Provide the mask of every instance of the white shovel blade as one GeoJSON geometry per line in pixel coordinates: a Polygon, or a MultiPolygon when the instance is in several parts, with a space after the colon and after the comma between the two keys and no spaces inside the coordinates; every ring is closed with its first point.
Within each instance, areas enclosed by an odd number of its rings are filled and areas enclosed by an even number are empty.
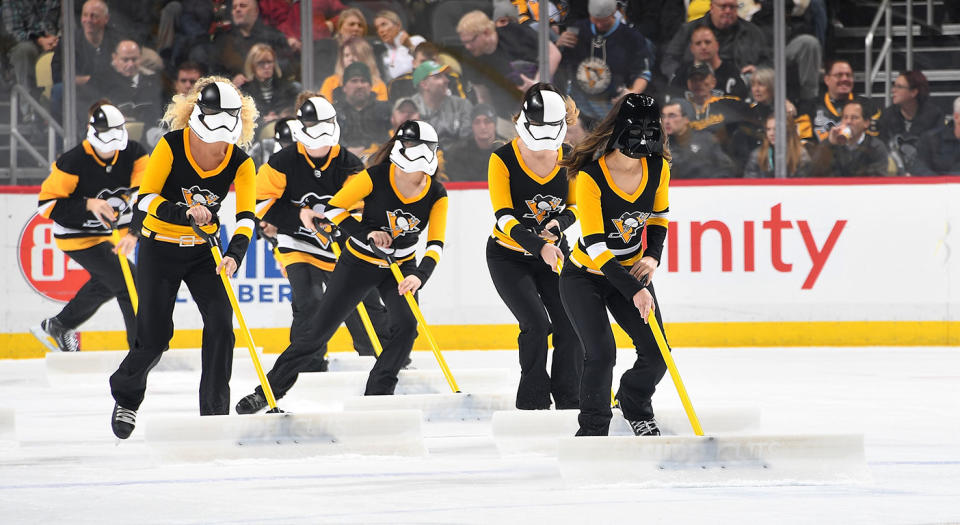
{"type": "Polygon", "coordinates": [[[386,411],[285,414],[267,414],[236,416],[210,416],[202,417],[194,415],[156,416],[145,421],[145,438],[147,443],[156,448],[163,458],[183,461],[207,461],[215,459],[262,458],[298,458],[322,455],[356,454],[386,456],[421,456],[426,454],[421,427],[422,414],[418,411],[386,411]]]}
{"type": "Polygon", "coordinates": [[[425,422],[473,421],[489,421],[495,412],[513,409],[514,399],[512,395],[502,394],[462,394],[419,394],[407,395],[350,397],[343,400],[344,411],[359,410],[394,410],[415,409],[422,411],[425,422]]]}
{"type": "Polygon", "coordinates": [[[15,410],[11,408],[0,407],[0,442],[16,442],[16,437],[15,410]]]}
{"type": "MultiPolygon", "coordinates": [[[[492,420],[492,432],[501,455],[530,454],[556,456],[559,439],[574,436],[579,427],[577,410],[549,410],[529,411],[516,410],[494,413],[492,420]]],[[[721,407],[714,408],[706,407],[698,410],[697,414],[703,428],[711,434],[747,431],[758,426],[760,421],[760,410],[755,408],[721,407]]],[[[656,420],[663,435],[693,435],[693,430],[685,413],[681,408],[656,410],[656,420]]],[[[619,409],[614,409],[610,427],[610,436],[632,436],[633,433],[619,409]]]]}
{"type": "Polygon", "coordinates": [[[643,486],[688,486],[863,482],[869,480],[869,472],[865,463],[863,435],[835,435],[763,435],[616,437],[579,437],[560,439],[558,457],[561,474],[569,485],[637,484],[643,486]]]}
{"type": "MultiPolygon", "coordinates": [[[[363,395],[368,376],[367,372],[316,372],[300,374],[291,392],[299,397],[315,397],[327,400],[340,400],[347,397],[363,395]]],[[[462,392],[479,393],[496,393],[512,391],[516,387],[515,374],[508,369],[464,369],[452,372],[457,383],[462,392]]],[[[400,395],[453,393],[441,370],[437,369],[423,370],[401,370],[399,374],[395,394],[400,395]]]]}

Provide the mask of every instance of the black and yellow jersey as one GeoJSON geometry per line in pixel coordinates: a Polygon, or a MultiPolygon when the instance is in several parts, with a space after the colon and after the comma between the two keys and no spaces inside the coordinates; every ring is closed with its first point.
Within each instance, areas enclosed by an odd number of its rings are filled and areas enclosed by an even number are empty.
{"type": "MultiPolygon", "coordinates": [[[[490,155],[488,167],[488,186],[496,220],[492,235],[496,242],[505,248],[529,255],[533,254],[537,256],[546,241],[538,236],[549,221],[556,218],[562,232],[576,221],[574,183],[567,178],[566,169],[557,165],[550,174],[544,177],[539,176],[527,167],[521,155],[516,138],[499,148],[490,155]]],[[[558,164],[564,153],[565,146],[556,152],[558,164]]]]}
{"type": "Polygon", "coordinates": [[[141,185],[137,207],[138,213],[143,213],[141,235],[162,241],[176,243],[186,246],[203,243],[202,239],[196,237],[187,219],[186,211],[190,206],[204,205],[214,214],[214,224],[204,225],[203,230],[209,234],[217,231],[219,224],[217,214],[232,185],[236,191],[236,227],[227,253],[240,263],[255,227],[255,194],[256,174],[253,161],[238,147],[230,143],[223,161],[214,169],[206,171],[199,167],[190,153],[189,127],[169,132],[162,137],[152,153],[141,185]]]}
{"type": "Polygon", "coordinates": [[[58,248],[64,251],[80,250],[111,240],[111,230],[86,208],[86,199],[93,198],[106,200],[118,214],[118,226],[124,229],[129,226],[132,216],[132,194],[138,190],[148,162],[146,151],[138,142],[130,141],[125,149],[114,153],[112,159],[105,161],[98,156],[88,141],[84,140],[81,144],[66,152],[52,165],[50,175],[44,180],[38,197],[40,214],[54,221],[54,234],[58,248]]]}
{"type": "MultiPolygon", "coordinates": [[[[842,123],[842,109],[847,102],[855,98],[853,94],[849,94],[846,101],[840,99],[836,100],[831,98],[827,92],[821,100],[807,106],[799,108],[800,112],[797,118],[798,126],[800,126],[801,138],[804,138],[802,131],[808,127],[812,128],[812,135],[819,141],[826,141],[832,128],[842,123]]],[[[882,109],[874,108],[872,104],[865,102],[863,113],[865,117],[869,116],[870,125],[866,133],[873,136],[879,135],[876,130],[877,122],[882,113],[882,109]]]]}
{"type": "Polygon", "coordinates": [[[570,258],[575,265],[592,273],[604,275],[628,300],[643,287],[638,280],[629,274],[628,269],[644,255],[660,260],[668,223],[668,190],[670,175],[669,164],[659,156],[640,159],[643,171],[641,183],[632,194],[627,194],[613,183],[604,158],[585,165],[576,178],[576,195],[579,211],[582,234],[570,258]],[[642,234],[646,225],[646,249],[642,251],[642,234]]]}
{"type": "Polygon", "coordinates": [[[395,164],[385,162],[368,168],[350,179],[344,186],[328,203],[326,216],[351,237],[346,244],[352,254],[370,263],[385,266],[387,262],[377,257],[368,244],[367,234],[374,231],[388,232],[393,238],[391,248],[397,261],[402,262],[414,258],[420,234],[427,228],[426,251],[415,272],[422,282],[426,282],[439,260],[443,250],[448,202],[447,194],[443,184],[430,176],[422,193],[409,199],[401,195],[395,183],[395,164]],[[362,200],[364,205],[361,221],[353,218],[348,211],[362,200]]]}
{"type": "Polygon", "coordinates": [[[325,211],[327,203],[343,186],[348,178],[364,169],[363,164],[358,157],[337,145],[333,146],[325,159],[312,160],[301,143],[295,143],[274,154],[260,169],[257,176],[257,217],[278,227],[277,241],[283,265],[304,262],[328,271],[333,270],[336,259],[329,244],[319,240],[312,230],[304,228],[299,217],[300,208],[308,207],[320,212],[325,211]]]}

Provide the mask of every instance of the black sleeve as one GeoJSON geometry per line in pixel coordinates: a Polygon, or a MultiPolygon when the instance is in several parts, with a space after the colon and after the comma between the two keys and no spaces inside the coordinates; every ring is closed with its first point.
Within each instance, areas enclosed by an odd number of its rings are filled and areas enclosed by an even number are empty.
{"type": "Polygon", "coordinates": [[[250,240],[246,235],[237,234],[232,237],[230,242],[224,255],[231,257],[236,261],[238,267],[240,266],[247,251],[250,240]]]}
{"type": "Polygon", "coordinates": [[[565,231],[569,227],[576,222],[576,216],[572,209],[567,208],[556,217],[561,232],[565,231]]]}
{"type": "Polygon", "coordinates": [[[658,266],[662,256],[662,251],[667,232],[667,228],[659,225],[646,225],[646,248],[644,252],[644,256],[650,256],[654,258],[658,261],[658,266]]]}
{"type": "Polygon", "coordinates": [[[50,219],[63,226],[78,229],[82,227],[86,220],[96,218],[94,214],[86,209],[86,198],[78,195],[74,195],[70,197],[58,199],[50,215],[50,219]]]}

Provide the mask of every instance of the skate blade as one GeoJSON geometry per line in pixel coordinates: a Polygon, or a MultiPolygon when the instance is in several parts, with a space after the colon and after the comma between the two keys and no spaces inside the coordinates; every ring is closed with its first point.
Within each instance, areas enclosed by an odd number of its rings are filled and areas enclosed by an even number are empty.
{"type": "Polygon", "coordinates": [[[38,325],[30,328],[30,333],[50,352],[59,352],[61,351],[50,336],[38,325]]]}

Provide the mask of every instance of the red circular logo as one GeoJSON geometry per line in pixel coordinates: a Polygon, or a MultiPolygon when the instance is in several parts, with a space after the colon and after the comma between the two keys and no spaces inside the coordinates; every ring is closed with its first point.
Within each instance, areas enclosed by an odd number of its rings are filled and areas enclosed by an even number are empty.
{"type": "Polygon", "coordinates": [[[21,232],[18,243],[18,260],[20,269],[24,278],[36,292],[49,299],[60,302],[68,302],[90,278],[89,273],[58,248],[53,233],[55,223],[35,212],[21,232]]]}

